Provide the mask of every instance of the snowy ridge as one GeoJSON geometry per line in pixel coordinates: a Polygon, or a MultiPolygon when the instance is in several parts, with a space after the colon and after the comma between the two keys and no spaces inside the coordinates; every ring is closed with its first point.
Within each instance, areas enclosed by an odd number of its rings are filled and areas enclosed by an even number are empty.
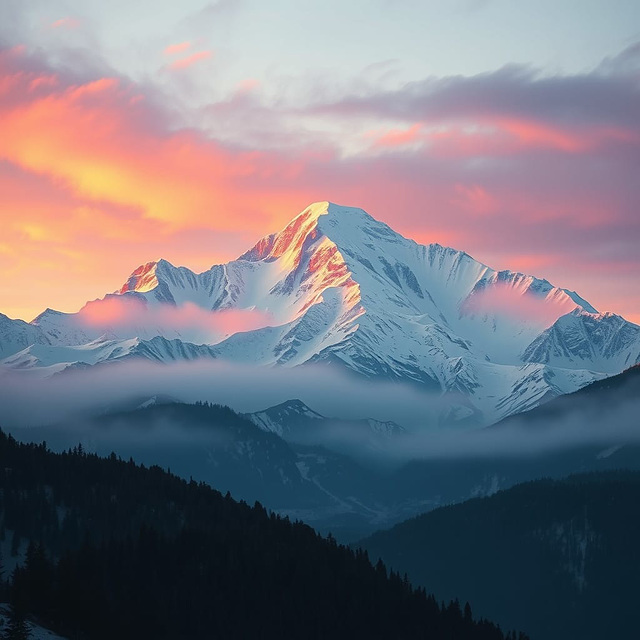
{"type": "Polygon", "coordinates": [[[11,319],[0,313],[0,359],[8,356],[32,345],[37,344],[49,344],[49,340],[40,328],[24,321],[11,319]]]}
{"type": "Polygon", "coordinates": [[[270,431],[280,436],[284,435],[283,434],[285,422],[302,418],[306,420],[324,420],[324,416],[309,408],[305,403],[300,400],[287,400],[287,401],[273,407],[252,413],[245,414],[255,425],[265,431],[270,431]]]}
{"type": "MultiPolygon", "coordinates": [[[[348,419],[327,417],[315,411],[297,398],[254,413],[243,414],[246,418],[262,430],[276,434],[291,444],[305,446],[304,452],[310,453],[307,447],[321,447],[323,452],[332,451],[341,454],[351,452],[356,458],[372,454],[375,456],[387,450],[390,440],[403,437],[407,432],[403,427],[392,421],[383,422],[371,418],[357,419],[348,419]]],[[[303,460],[298,468],[304,478],[306,467],[303,460]]]]}
{"type": "Polygon", "coordinates": [[[640,327],[625,320],[621,316],[610,313],[600,314],[578,310],[561,317],[550,327],[541,333],[527,348],[523,354],[523,359],[533,362],[539,362],[555,366],[579,366],[585,363],[589,363],[599,370],[611,371],[611,369],[621,371],[635,365],[640,359],[640,327]]]}
{"type": "Polygon", "coordinates": [[[0,367],[12,369],[45,369],[45,375],[73,365],[89,366],[129,357],[166,361],[204,357],[265,366],[297,366],[314,362],[331,362],[364,376],[405,382],[454,396],[449,415],[477,424],[490,422],[619,371],[640,361],[640,328],[613,314],[601,313],[573,291],[557,288],[545,280],[513,271],[495,271],[462,252],[436,244],[424,246],[404,237],[361,210],[322,202],[309,206],[279,232],[264,237],[238,259],[198,274],[163,260],[142,264],[119,290],[87,305],[76,315],[47,310],[30,324],[0,316],[0,367]],[[248,314],[250,325],[222,324],[213,331],[203,331],[195,325],[211,318],[233,318],[232,313],[248,314]],[[117,320],[122,309],[133,318],[126,327],[117,320]]]}
{"type": "Polygon", "coordinates": [[[380,421],[370,418],[358,420],[344,420],[327,417],[313,410],[300,400],[293,399],[257,412],[243,415],[264,431],[275,433],[287,440],[298,441],[312,441],[322,434],[323,429],[340,424],[342,428],[356,429],[369,437],[388,437],[396,435],[405,431],[403,427],[392,421],[380,421]]]}
{"type": "Polygon", "coordinates": [[[318,420],[324,420],[325,417],[311,409],[300,400],[294,399],[282,403],[264,410],[244,415],[262,430],[274,433],[280,436],[287,435],[290,429],[292,424],[296,423],[301,420],[307,421],[318,420]]]}
{"type": "Polygon", "coordinates": [[[205,345],[195,345],[177,340],[167,340],[159,336],[146,341],[136,338],[127,340],[109,339],[104,336],[86,344],[74,346],[35,344],[5,359],[2,363],[5,368],[15,370],[26,370],[35,368],[44,374],[58,373],[70,367],[88,366],[134,358],[144,358],[151,361],[164,362],[183,360],[193,360],[204,357],[215,358],[213,350],[205,345]]]}

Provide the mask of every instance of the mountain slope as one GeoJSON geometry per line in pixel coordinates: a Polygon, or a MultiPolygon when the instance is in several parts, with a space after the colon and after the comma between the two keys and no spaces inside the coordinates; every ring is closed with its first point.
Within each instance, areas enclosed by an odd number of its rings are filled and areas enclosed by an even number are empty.
{"type": "MultiPolygon", "coordinates": [[[[141,408],[120,410],[93,417],[85,416],[77,422],[67,422],[39,427],[15,428],[11,433],[20,439],[32,442],[45,440],[54,450],[64,451],[81,443],[85,450],[104,455],[116,450],[125,458],[132,458],[141,463],[169,468],[181,477],[203,481],[250,503],[258,500],[270,508],[294,518],[301,518],[325,532],[331,531],[340,539],[359,537],[388,522],[393,513],[393,523],[416,512],[416,508],[396,507],[394,500],[402,501],[395,495],[390,501],[382,494],[386,479],[375,471],[364,467],[349,457],[321,446],[299,445],[286,441],[226,407],[198,403],[193,405],[161,400],[143,402],[141,408]]],[[[360,440],[366,448],[368,440],[363,435],[360,440]]],[[[319,440],[332,440],[322,433],[319,440]]],[[[141,405],[139,397],[132,404],[141,405]]]]}
{"type": "Polygon", "coordinates": [[[145,464],[161,464],[181,476],[207,482],[251,503],[256,500],[294,519],[301,519],[324,532],[332,532],[338,539],[351,541],[425,511],[476,496],[488,495],[517,483],[541,477],[560,478],[570,473],[621,468],[640,469],[640,435],[636,418],[640,413],[639,366],[624,374],[603,380],[490,428],[448,434],[421,434],[404,432],[378,433],[370,421],[331,420],[319,416],[301,402],[291,401],[252,416],[261,418],[258,424],[223,407],[175,403],[166,398],[132,397],[123,406],[101,406],[99,416],[84,415],[78,421],[11,429],[20,440],[46,441],[56,450],[66,450],[81,442],[85,449],[107,455],[114,450],[145,464]],[[274,433],[282,427],[284,440],[274,433]]]}
{"type": "Polygon", "coordinates": [[[637,628],[635,605],[640,557],[637,539],[640,534],[640,517],[635,506],[640,498],[640,472],[611,472],[571,477],[561,481],[542,480],[520,485],[492,496],[442,508],[401,524],[388,531],[375,534],[361,543],[372,557],[380,557],[398,571],[407,571],[412,581],[433,591],[437,597],[447,598],[452,590],[474,603],[476,614],[494,616],[508,625],[525,625],[534,639],[559,640],[570,637],[585,640],[632,636],[637,628]]]}
{"type": "Polygon", "coordinates": [[[561,317],[530,344],[522,355],[525,360],[565,367],[579,367],[586,364],[598,370],[609,371],[621,371],[637,363],[639,358],[638,341],[640,334],[640,327],[627,322],[620,316],[611,313],[597,314],[576,310],[571,313],[561,317]]]}
{"type": "Polygon", "coordinates": [[[265,431],[275,433],[290,442],[309,445],[321,445],[344,452],[351,450],[354,454],[367,455],[379,448],[383,448],[390,439],[402,436],[406,432],[403,427],[391,421],[379,421],[374,419],[348,420],[325,417],[311,409],[298,399],[285,402],[258,412],[244,414],[246,418],[265,431]]]}
{"type": "MultiPolygon", "coordinates": [[[[64,314],[48,310],[31,323],[34,341],[101,351],[79,362],[90,364],[119,358],[129,339],[152,340],[159,337],[208,347],[198,355],[254,365],[291,367],[316,362],[328,362],[363,376],[402,382],[451,396],[451,407],[445,412],[452,420],[463,418],[470,424],[487,424],[510,414],[530,409],[548,398],[571,391],[640,361],[640,328],[613,314],[602,314],[574,292],[552,286],[548,281],[512,271],[494,271],[465,253],[436,244],[422,246],[398,234],[363,211],[322,202],[311,205],[279,232],[267,236],[236,260],[198,274],[161,260],[140,266],[117,292],[86,305],[78,314],[64,314]],[[121,342],[121,349],[103,357],[104,349],[90,346],[104,336],[121,342]]],[[[27,354],[10,359],[29,339],[23,322],[4,331],[0,337],[6,357],[0,364],[3,369],[42,367],[41,359],[27,354]]],[[[175,346],[159,358],[183,357],[175,346]]],[[[51,357],[69,364],[66,351],[51,357]]],[[[184,354],[194,354],[193,348],[185,348],[184,354]]]]}
{"type": "Polygon", "coordinates": [[[274,508],[304,506],[308,508],[326,507],[332,503],[318,487],[302,478],[297,465],[297,454],[284,440],[272,433],[266,432],[227,407],[199,403],[195,404],[152,402],[138,409],[119,411],[95,417],[86,417],[79,423],[61,424],[15,431],[15,435],[32,440],[44,437],[56,450],[64,450],[82,441],[86,447],[105,455],[114,450],[145,464],[157,464],[168,467],[181,476],[207,482],[224,492],[230,491],[236,496],[251,502],[258,500],[274,508]]]}
{"type": "Polygon", "coordinates": [[[36,369],[44,375],[61,372],[69,368],[135,359],[144,359],[157,362],[185,361],[203,358],[215,358],[215,351],[206,345],[196,345],[176,339],[168,340],[158,335],[146,341],[136,338],[124,340],[110,339],[106,335],[84,344],[71,346],[34,344],[4,359],[5,367],[15,370],[36,369]]]}
{"type": "MultiPolygon", "coordinates": [[[[33,622],[27,622],[27,626],[29,633],[28,640],[65,640],[65,639],[49,630],[41,627],[33,622]]],[[[11,618],[10,606],[4,604],[0,604],[0,627],[6,629],[10,622],[11,618]]]]}
{"type": "Polygon", "coordinates": [[[617,375],[590,384],[573,393],[556,398],[543,405],[518,415],[509,417],[490,427],[490,431],[505,430],[516,428],[547,430],[576,423],[584,424],[585,435],[615,439],[620,438],[622,442],[630,438],[640,439],[640,428],[638,428],[637,417],[640,410],[640,365],[636,365],[617,375]]]}
{"type": "Polygon", "coordinates": [[[39,327],[21,320],[14,320],[0,313],[0,359],[4,358],[35,344],[48,344],[49,342],[47,338],[39,327]]]}
{"type": "Polygon", "coordinates": [[[155,466],[148,469],[115,457],[101,458],[78,449],[62,454],[51,454],[44,445],[22,445],[0,432],[0,525],[4,535],[35,541],[27,549],[24,568],[12,574],[13,605],[35,616],[41,623],[70,638],[82,637],[88,640],[164,638],[432,638],[456,637],[462,640],[504,640],[504,634],[494,624],[473,621],[453,604],[442,611],[434,599],[414,590],[396,574],[388,575],[382,562],[374,567],[366,556],[320,537],[308,526],[269,514],[259,503],[252,508],[194,481],[187,483],[155,466]]]}
{"type": "Polygon", "coordinates": [[[299,428],[315,428],[317,421],[325,420],[325,417],[311,409],[300,400],[294,399],[260,411],[244,415],[260,428],[265,431],[273,432],[282,437],[287,437],[295,433],[299,428]],[[307,423],[303,426],[300,426],[302,423],[307,423]]]}

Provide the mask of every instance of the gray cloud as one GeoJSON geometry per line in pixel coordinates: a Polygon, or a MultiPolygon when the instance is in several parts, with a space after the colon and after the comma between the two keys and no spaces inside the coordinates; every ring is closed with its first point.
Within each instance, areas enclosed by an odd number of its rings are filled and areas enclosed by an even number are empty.
{"type": "Polygon", "coordinates": [[[228,405],[237,411],[251,413],[296,397],[328,417],[359,418],[373,417],[382,420],[392,420],[415,428],[433,423],[442,406],[439,396],[409,386],[392,383],[374,382],[323,365],[273,369],[238,365],[217,361],[203,361],[163,364],[140,361],[129,361],[66,372],[43,380],[27,372],[4,372],[0,378],[0,422],[10,426],[50,424],[118,408],[136,398],[147,398],[161,393],[185,402],[206,401],[228,405]]]}
{"type": "Polygon", "coordinates": [[[598,123],[625,125],[637,129],[640,104],[640,86],[633,74],[627,73],[630,61],[637,65],[637,44],[591,73],[569,76],[546,76],[531,67],[519,65],[507,65],[495,71],[474,76],[456,76],[441,78],[430,78],[408,83],[399,89],[372,93],[365,95],[348,95],[332,103],[315,105],[314,109],[319,112],[360,117],[364,115],[400,120],[443,119],[485,116],[520,116],[553,120],[563,124],[598,123]]]}

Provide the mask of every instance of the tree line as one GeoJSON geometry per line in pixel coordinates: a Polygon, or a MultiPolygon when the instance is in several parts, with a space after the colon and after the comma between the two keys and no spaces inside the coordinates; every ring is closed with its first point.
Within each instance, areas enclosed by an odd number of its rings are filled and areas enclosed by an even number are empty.
{"type": "Polygon", "coordinates": [[[406,577],[387,569],[381,560],[373,564],[365,550],[353,550],[321,536],[308,526],[267,511],[259,502],[251,506],[194,481],[186,481],[158,467],[147,468],[111,455],[105,458],[84,452],[80,446],[59,454],[51,452],[45,444],[24,444],[0,431],[0,536],[23,559],[2,586],[12,606],[11,622],[5,635],[12,640],[23,640],[25,629],[20,626],[28,617],[72,640],[163,638],[416,638],[472,640],[526,640],[525,634],[506,633],[490,621],[474,619],[469,604],[441,603],[422,589],[414,589],[406,577]]]}

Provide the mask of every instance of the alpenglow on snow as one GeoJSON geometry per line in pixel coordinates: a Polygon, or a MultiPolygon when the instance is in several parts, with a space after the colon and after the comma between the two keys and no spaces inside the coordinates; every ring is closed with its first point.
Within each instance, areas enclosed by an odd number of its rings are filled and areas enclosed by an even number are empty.
{"type": "Polygon", "coordinates": [[[548,398],[571,391],[640,362],[640,327],[612,313],[600,313],[573,291],[557,288],[545,280],[511,271],[495,271],[464,253],[435,243],[425,246],[405,238],[360,209],[319,202],[308,207],[279,232],[266,236],[238,259],[198,273],[162,260],[141,265],[118,291],[86,305],[77,313],[67,314],[48,309],[29,323],[0,316],[0,369],[34,370],[45,376],[76,367],[140,358],[160,362],[209,358],[267,367],[293,367],[325,361],[367,378],[405,382],[452,398],[452,417],[481,425],[533,407],[548,398]]]}

